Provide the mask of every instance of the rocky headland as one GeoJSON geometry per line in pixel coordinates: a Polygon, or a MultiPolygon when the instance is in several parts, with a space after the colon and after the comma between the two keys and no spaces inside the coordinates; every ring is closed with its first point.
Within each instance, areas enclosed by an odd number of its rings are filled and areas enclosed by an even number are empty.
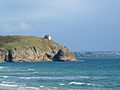
{"type": "Polygon", "coordinates": [[[44,38],[37,37],[33,36],[0,36],[0,62],[32,62],[49,61],[74,61],[76,60],[74,55],[73,52],[72,52],[67,48],[57,43],[52,40],[51,40],[44,38]]]}

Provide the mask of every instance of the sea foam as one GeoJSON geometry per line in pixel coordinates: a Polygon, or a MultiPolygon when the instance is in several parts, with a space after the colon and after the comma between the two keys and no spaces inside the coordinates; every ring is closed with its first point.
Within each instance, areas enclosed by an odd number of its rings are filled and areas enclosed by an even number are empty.
{"type": "Polygon", "coordinates": [[[82,85],[91,86],[95,86],[95,84],[88,83],[80,82],[70,82],[69,85],[82,85]]]}

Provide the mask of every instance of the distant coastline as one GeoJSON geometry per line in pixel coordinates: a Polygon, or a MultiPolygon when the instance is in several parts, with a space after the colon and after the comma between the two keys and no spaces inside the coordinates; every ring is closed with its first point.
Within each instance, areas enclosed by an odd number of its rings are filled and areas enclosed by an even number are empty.
{"type": "Polygon", "coordinates": [[[76,57],[120,57],[120,51],[85,51],[83,52],[74,52],[76,57]]]}

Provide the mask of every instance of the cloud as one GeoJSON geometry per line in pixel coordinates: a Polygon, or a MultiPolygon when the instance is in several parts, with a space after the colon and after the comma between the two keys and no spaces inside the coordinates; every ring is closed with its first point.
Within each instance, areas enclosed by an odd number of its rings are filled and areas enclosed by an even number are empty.
{"type": "Polygon", "coordinates": [[[18,29],[23,30],[25,31],[30,29],[31,26],[27,23],[23,22],[18,25],[18,29]]]}
{"type": "Polygon", "coordinates": [[[10,33],[16,32],[15,33],[19,32],[23,32],[28,31],[31,27],[28,23],[22,22],[21,23],[13,24],[0,24],[0,33],[7,33],[5,32],[10,33]]]}

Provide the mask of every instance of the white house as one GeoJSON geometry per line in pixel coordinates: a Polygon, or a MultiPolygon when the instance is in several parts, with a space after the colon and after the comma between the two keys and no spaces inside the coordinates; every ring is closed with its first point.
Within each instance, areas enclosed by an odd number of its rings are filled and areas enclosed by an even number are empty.
{"type": "Polygon", "coordinates": [[[51,40],[52,39],[50,35],[45,35],[44,38],[47,39],[51,40]]]}

